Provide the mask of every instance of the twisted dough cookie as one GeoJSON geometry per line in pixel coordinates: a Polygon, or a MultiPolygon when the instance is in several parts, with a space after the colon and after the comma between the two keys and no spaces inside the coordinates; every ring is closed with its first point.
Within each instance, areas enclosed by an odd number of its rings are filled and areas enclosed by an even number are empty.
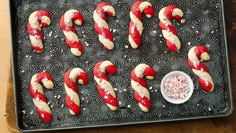
{"type": "Polygon", "coordinates": [[[99,61],[95,66],[93,70],[94,74],[94,78],[97,83],[97,88],[99,93],[103,100],[109,108],[113,111],[117,110],[118,106],[118,101],[117,101],[115,93],[111,84],[106,74],[105,74],[106,72],[110,74],[115,74],[117,70],[116,69],[115,65],[114,65],[109,61],[99,61]]]}
{"type": "Polygon", "coordinates": [[[163,35],[166,40],[166,44],[169,49],[169,50],[174,51],[174,52],[179,50],[181,46],[180,39],[179,41],[178,35],[176,30],[172,25],[171,21],[174,17],[176,20],[180,20],[182,18],[183,14],[182,10],[178,8],[175,6],[169,6],[162,8],[159,13],[160,24],[159,22],[159,24],[162,30],[163,35]]]}
{"type": "Polygon", "coordinates": [[[39,11],[34,11],[29,17],[27,27],[27,32],[28,32],[32,47],[33,50],[39,53],[41,53],[43,50],[43,44],[44,38],[41,29],[41,27],[45,27],[49,25],[50,25],[51,21],[50,19],[50,15],[47,11],[43,10],[37,10],[39,11]]]}
{"type": "Polygon", "coordinates": [[[145,80],[144,81],[144,77],[151,80],[154,79],[155,75],[156,75],[155,70],[146,64],[140,64],[134,68],[131,72],[131,85],[132,87],[135,91],[135,99],[138,101],[139,105],[139,106],[143,112],[148,112],[151,107],[150,96],[150,95],[147,89],[147,84],[145,80]]]}
{"type": "Polygon", "coordinates": [[[87,75],[82,69],[78,68],[72,68],[74,69],[70,69],[65,73],[64,78],[64,85],[66,92],[66,103],[68,107],[70,112],[72,115],[76,115],[80,113],[80,102],[78,94],[78,88],[76,84],[76,79],[77,79],[79,84],[87,84],[88,82],[88,77],[87,75]]]}
{"type": "Polygon", "coordinates": [[[45,96],[43,92],[43,89],[41,85],[42,84],[48,89],[52,89],[53,87],[53,83],[51,75],[47,72],[42,72],[35,74],[31,79],[30,85],[29,86],[29,90],[30,94],[33,99],[34,104],[36,107],[36,111],[41,119],[46,122],[50,122],[52,120],[52,116],[51,111],[48,105],[47,106],[47,101],[45,96]]]}
{"type": "Polygon", "coordinates": [[[210,75],[206,66],[200,62],[200,58],[203,61],[208,61],[210,58],[207,48],[203,46],[196,46],[192,48],[191,48],[188,53],[188,63],[190,67],[191,67],[193,72],[199,77],[199,83],[204,90],[208,92],[209,92],[213,91],[214,87],[214,84],[211,76],[210,75]]]}
{"type": "Polygon", "coordinates": [[[60,26],[63,31],[64,34],[66,38],[66,42],[71,49],[72,54],[76,56],[81,56],[84,50],[82,45],[79,41],[78,37],[76,33],[76,29],[73,26],[73,22],[77,25],[82,25],[84,22],[83,16],[76,10],[72,9],[70,10],[69,10],[61,17],[60,22],[60,26]]]}
{"type": "Polygon", "coordinates": [[[115,16],[115,12],[114,8],[108,3],[106,2],[102,2],[98,4],[94,12],[93,17],[95,24],[94,22],[94,27],[96,31],[97,32],[99,37],[99,41],[103,44],[104,48],[104,49],[108,50],[112,50],[114,48],[113,37],[113,36],[110,30],[109,29],[108,25],[106,21],[106,13],[110,16],[115,16]]]}
{"type": "Polygon", "coordinates": [[[154,14],[154,10],[152,6],[149,2],[140,0],[138,1],[137,1],[132,5],[130,15],[131,20],[129,26],[129,38],[128,38],[130,45],[131,43],[132,48],[139,48],[141,43],[141,37],[143,30],[143,23],[141,22],[142,18],[142,13],[143,11],[146,16],[146,17],[151,18],[154,14]]]}

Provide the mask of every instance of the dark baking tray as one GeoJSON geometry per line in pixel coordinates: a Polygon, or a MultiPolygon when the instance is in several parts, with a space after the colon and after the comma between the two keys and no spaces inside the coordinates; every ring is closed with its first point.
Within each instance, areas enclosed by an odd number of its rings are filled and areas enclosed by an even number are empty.
{"type": "Polygon", "coordinates": [[[92,14],[99,0],[15,0],[10,0],[13,70],[17,123],[18,128],[22,131],[34,131],[51,130],[83,128],[124,125],[170,121],[193,119],[226,116],[233,111],[228,56],[223,8],[223,0],[149,0],[152,4],[155,10],[155,16],[150,19],[143,17],[144,29],[141,47],[136,50],[124,47],[128,44],[128,25],[130,20],[129,16],[130,8],[134,0],[108,0],[114,7],[116,11],[116,17],[108,17],[109,27],[113,29],[113,33],[115,40],[115,49],[110,52],[105,51],[102,46],[98,41],[97,35],[93,28],[93,23],[92,14]],[[195,89],[193,95],[190,100],[183,104],[179,105],[173,105],[164,100],[160,92],[160,83],[165,74],[174,70],[180,70],[189,74],[192,78],[195,85],[195,89]],[[50,91],[44,91],[50,105],[53,116],[53,121],[49,123],[42,122],[35,111],[35,107],[28,91],[28,86],[32,75],[43,70],[50,72],[53,76],[55,85],[54,90],[50,91]],[[114,112],[110,111],[98,95],[92,71],[94,64],[101,60],[110,60],[118,67],[118,73],[113,76],[109,76],[112,85],[117,88],[116,94],[120,104],[118,111],[114,112]],[[146,63],[154,67],[158,74],[153,81],[148,81],[148,87],[153,86],[149,90],[151,94],[152,107],[149,113],[143,113],[139,108],[136,101],[134,100],[133,91],[130,85],[130,70],[140,63],[146,63]],[[176,53],[169,52],[165,44],[165,40],[161,36],[161,31],[158,25],[158,13],[161,8],[171,4],[177,5],[184,11],[186,22],[182,25],[175,21],[173,23],[177,30],[182,43],[182,47],[180,51],[176,53]],[[209,69],[215,83],[215,89],[212,93],[207,93],[202,90],[198,84],[197,78],[192,72],[187,63],[187,53],[190,48],[200,44],[205,45],[210,50],[211,60],[205,63],[209,69]],[[64,103],[65,92],[63,84],[63,77],[66,70],[75,67],[80,67],[88,73],[90,81],[88,85],[79,86],[79,93],[81,101],[82,110],[80,114],[75,116],[70,115],[68,110],[64,103]],[[64,36],[59,26],[59,19],[64,12],[73,8],[78,10],[84,15],[85,23],[83,26],[75,26],[77,30],[79,37],[85,48],[85,52],[82,57],[76,57],[71,54],[69,49],[64,40],[64,36]],[[45,37],[44,48],[44,52],[40,54],[36,53],[31,49],[26,28],[29,15],[35,10],[44,9],[50,12],[52,21],[49,27],[43,28],[43,32],[45,37]],[[84,101],[88,99],[92,102],[88,104],[84,101]],[[85,42],[90,44],[87,48],[85,42]]]}

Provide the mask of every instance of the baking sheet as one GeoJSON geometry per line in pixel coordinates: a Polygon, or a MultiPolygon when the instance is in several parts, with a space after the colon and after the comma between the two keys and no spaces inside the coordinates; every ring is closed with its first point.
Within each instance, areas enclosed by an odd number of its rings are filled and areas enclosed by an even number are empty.
{"type": "Polygon", "coordinates": [[[232,102],[227,47],[225,33],[223,9],[223,4],[222,0],[171,0],[165,1],[149,0],[152,4],[155,10],[155,14],[153,18],[149,19],[143,17],[144,28],[141,47],[136,50],[132,49],[128,42],[128,25],[130,20],[129,13],[134,0],[107,0],[116,10],[116,17],[108,17],[108,23],[113,32],[115,46],[114,50],[109,52],[104,50],[93,27],[93,12],[100,0],[60,0],[56,1],[52,0],[10,0],[12,37],[12,52],[17,116],[17,125],[21,131],[36,131],[95,127],[157,122],[192,119],[225,116],[230,114],[232,110],[232,102]],[[194,82],[195,88],[193,95],[189,101],[184,104],[178,105],[169,104],[161,95],[160,88],[160,83],[164,75],[175,70],[183,71],[190,75],[194,82]],[[118,111],[114,112],[110,111],[98,94],[92,71],[94,64],[102,60],[109,60],[117,66],[118,74],[109,77],[114,88],[117,88],[116,94],[120,104],[118,111]],[[51,123],[46,123],[41,120],[36,112],[32,99],[28,91],[28,87],[32,75],[43,70],[48,71],[53,77],[55,86],[53,91],[43,90],[46,96],[53,115],[53,119],[51,123]],[[177,30],[182,44],[180,51],[176,53],[169,52],[165,43],[165,39],[162,37],[161,30],[158,25],[159,21],[158,14],[161,8],[168,5],[176,5],[183,10],[186,22],[183,25],[176,21],[172,21],[177,30]],[[152,107],[149,113],[145,113],[140,110],[137,103],[134,98],[134,92],[130,85],[130,73],[133,68],[140,63],[146,63],[156,69],[157,75],[154,80],[148,81],[148,87],[150,94],[152,107]],[[206,46],[210,52],[211,60],[205,64],[213,78],[215,85],[215,90],[210,93],[204,92],[199,86],[197,78],[192,72],[187,63],[187,54],[189,49],[200,44],[206,46]],[[89,76],[89,85],[79,85],[79,94],[81,101],[81,114],[74,116],[70,115],[68,109],[65,105],[65,93],[63,80],[64,74],[68,68],[79,67],[85,70],[89,76]],[[72,55],[64,39],[64,35],[59,25],[60,16],[70,9],[76,9],[81,12],[85,20],[84,26],[75,26],[76,30],[85,50],[84,54],[80,57],[76,57],[72,55]],[[26,27],[29,16],[34,10],[46,9],[51,15],[52,22],[50,26],[42,28],[45,39],[44,44],[44,52],[40,54],[34,52],[31,48],[26,27]],[[88,105],[85,101],[87,100],[91,101],[88,105]],[[90,46],[85,46],[87,42],[90,46]]]}

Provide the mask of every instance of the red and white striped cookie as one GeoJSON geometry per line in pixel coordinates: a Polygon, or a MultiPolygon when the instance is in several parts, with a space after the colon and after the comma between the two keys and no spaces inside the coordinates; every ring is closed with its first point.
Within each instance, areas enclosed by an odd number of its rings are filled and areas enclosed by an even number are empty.
{"type": "Polygon", "coordinates": [[[150,96],[150,95],[147,89],[147,84],[143,77],[145,77],[150,80],[154,79],[154,78],[156,74],[154,69],[146,64],[140,64],[134,68],[131,72],[131,85],[132,87],[135,91],[135,99],[138,101],[139,105],[139,106],[143,112],[148,112],[151,107],[150,96]]]}
{"type": "Polygon", "coordinates": [[[97,83],[97,88],[99,93],[103,100],[109,108],[113,111],[117,110],[118,106],[118,102],[114,91],[112,86],[106,74],[106,72],[110,74],[115,74],[117,70],[116,69],[115,65],[113,64],[109,61],[99,61],[95,66],[93,70],[94,74],[94,78],[97,83]]]}
{"type": "Polygon", "coordinates": [[[208,68],[200,61],[206,61],[210,60],[209,52],[208,51],[206,47],[202,46],[196,46],[192,48],[191,48],[188,53],[188,63],[190,67],[191,67],[193,72],[199,77],[199,83],[204,90],[208,92],[214,91],[213,90],[214,88],[214,84],[212,78],[209,73],[208,70],[208,68]]]}
{"type": "Polygon", "coordinates": [[[36,107],[36,111],[41,119],[46,122],[50,122],[52,120],[52,116],[51,111],[47,103],[47,100],[43,92],[43,88],[41,84],[42,84],[48,89],[52,89],[53,87],[53,80],[51,76],[48,72],[42,72],[35,74],[31,79],[30,85],[29,86],[29,90],[30,94],[33,99],[34,104],[36,107]]]}
{"type": "Polygon", "coordinates": [[[43,43],[44,39],[43,34],[41,30],[41,27],[45,27],[49,25],[50,25],[51,22],[50,15],[47,11],[43,10],[37,10],[39,11],[34,11],[29,17],[27,27],[27,32],[28,32],[31,43],[32,49],[37,52],[39,53],[43,51],[43,43]]]}
{"type": "Polygon", "coordinates": [[[176,7],[171,5],[172,6],[169,6],[165,7],[160,10],[159,15],[160,22],[159,24],[162,30],[162,33],[164,37],[166,40],[166,44],[169,49],[169,50],[174,51],[174,52],[179,50],[181,46],[180,40],[179,40],[177,31],[176,30],[174,26],[172,25],[171,21],[174,17],[176,20],[180,20],[183,16],[183,14],[182,10],[176,7]]]}
{"type": "Polygon", "coordinates": [[[114,48],[113,37],[113,36],[110,30],[109,29],[108,25],[106,21],[106,13],[110,16],[115,16],[115,12],[114,8],[108,3],[106,2],[102,2],[98,4],[94,12],[93,17],[95,24],[94,22],[94,27],[96,31],[97,32],[99,37],[99,41],[103,44],[104,48],[104,49],[108,50],[112,50],[114,48]]]}
{"type": "Polygon", "coordinates": [[[80,42],[76,33],[76,29],[73,26],[73,22],[77,25],[82,25],[84,22],[83,16],[77,10],[71,9],[72,10],[68,10],[64,15],[63,14],[60,20],[60,26],[63,31],[64,34],[66,38],[66,42],[70,48],[73,55],[77,56],[81,56],[84,50],[82,44],[80,42]]]}
{"type": "Polygon", "coordinates": [[[88,82],[88,77],[87,75],[82,69],[78,68],[72,68],[74,69],[70,69],[65,73],[64,78],[64,85],[66,92],[66,103],[68,107],[70,112],[72,115],[76,115],[80,113],[80,102],[78,94],[78,88],[76,84],[76,79],[77,79],[79,84],[87,84],[88,82]]]}
{"type": "Polygon", "coordinates": [[[142,12],[149,18],[153,17],[154,13],[154,10],[152,6],[149,2],[141,0],[140,0],[138,1],[137,1],[132,5],[130,15],[131,20],[129,26],[129,38],[128,38],[130,45],[131,43],[132,48],[139,48],[141,43],[141,36],[144,28],[143,27],[143,23],[141,22],[142,18],[142,12]]]}

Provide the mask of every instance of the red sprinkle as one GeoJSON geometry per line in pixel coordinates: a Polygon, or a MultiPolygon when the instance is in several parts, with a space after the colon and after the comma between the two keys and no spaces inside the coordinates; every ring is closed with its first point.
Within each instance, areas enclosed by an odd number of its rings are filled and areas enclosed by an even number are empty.
{"type": "Polygon", "coordinates": [[[167,96],[171,98],[179,100],[183,99],[187,97],[190,91],[189,82],[188,84],[187,78],[181,75],[175,75],[173,76],[168,78],[164,83],[164,90],[167,96]]]}

